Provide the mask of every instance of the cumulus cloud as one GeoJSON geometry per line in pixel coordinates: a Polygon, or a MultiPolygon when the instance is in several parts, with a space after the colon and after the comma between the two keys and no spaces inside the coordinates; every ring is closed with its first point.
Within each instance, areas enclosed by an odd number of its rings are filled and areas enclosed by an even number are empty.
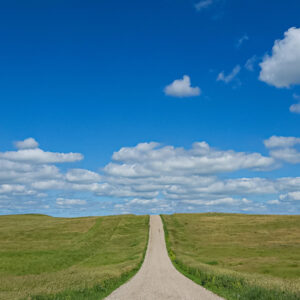
{"type": "Polygon", "coordinates": [[[267,148],[271,148],[270,155],[276,159],[278,160],[282,160],[291,163],[296,164],[300,162],[300,153],[297,149],[293,148],[295,145],[300,144],[300,138],[294,137],[293,137],[272,136],[272,137],[264,141],[264,143],[267,148]]]}
{"type": "MultiPolygon", "coordinates": [[[[247,204],[251,202],[245,196],[276,194],[278,192],[275,181],[273,181],[262,178],[242,178],[240,179],[231,179],[225,180],[215,179],[215,181],[206,186],[202,185],[196,186],[190,186],[189,184],[176,186],[174,185],[167,187],[163,194],[164,194],[166,198],[178,201],[183,200],[194,200],[205,199],[205,201],[215,200],[217,198],[226,198],[234,196],[242,197],[242,202],[240,203],[247,204]]],[[[201,181],[200,177],[198,181],[201,181]]]]}
{"type": "Polygon", "coordinates": [[[300,201],[300,191],[295,191],[297,192],[289,192],[288,194],[288,198],[289,196],[292,200],[299,201],[300,201]]]}
{"type": "Polygon", "coordinates": [[[265,82],[278,88],[287,88],[293,85],[300,84],[300,28],[293,27],[284,33],[284,38],[281,40],[276,40],[272,49],[272,55],[266,55],[263,60],[260,64],[261,70],[259,77],[260,80],[265,82]]]}
{"type": "Polygon", "coordinates": [[[207,8],[211,6],[212,5],[214,1],[212,0],[203,0],[195,4],[195,7],[197,11],[202,11],[202,10],[207,8]]]}
{"type": "MultiPolygon", "coordinates": [[[[43,180],[42,177],[41,179],[31,183],[31,187],[35,189],[36,190],[57,190],[66,189],[68,186],[64,180],[50,179],[43,180]]],[[[71,187],[70,184],[69,187],[71,187]]]]}
{"type": "Polygon", "coordinates": [[[127,202],[131,205],[139,204],[140,205],[146,205],[156,203],[159,201],[156,199],[143,199],[135,198],[127,202]]]}
{"type": "MultiPolygon", "coordinates": [[[[219,179],[218,175],[244,169],[253,170],[263,170],[273,167],[276,162],[273,157],[265,157],[257,153],[236,152],[232,150],[224,151],[212,148],[205,142],[194,143],[190,149],[178,148],[171,146],[163,146],[153,143],[141,143],[134,147],[124,147],[113,154],[113,161],[106,165],[103,171],[107,182],[110,186],[109,190],[111,196],[127,199],[125,203],[115,207],[128,212],[135,204],[135,207],[155,207],[164,202],[166,211],[173,210],[177,207],[184,208],[186,204],[207,207],[222,207],[227,206],[238,207],[242,209],[267,209],[262,205],[256,205],[248,197],[268,195],[277,195],[284,190],[291,191],[300,187],[300,179],[290,178],[282,178],[278,180],[272,180],[258,177],[250,178],[219,179]],[[157,200],[160,194],[162,199],[157,200]]],[[[274,139],[270,140],[275,144],[274,139]]]]}
{"type": "Polygon", "coordinates": [[[234,205],[239,204],[240,201],[231,197],[225,197],[227,198],[222,198],[214,200],[184,200],[181,202],[185,203],[192,204],[209,206],[222,205],[234,205]]]}
{"type": "Polygon", "coordinates": [[[51,164],[56,163],[64,163],[77,161],[83,157],[81,154],[75,153],[68,153],[46,152],[38,148],[38,143],[32,138],[30,138],[15,144],[20,149],[17,151],[0,152],[0,194],[5,195],[8,197],[21,198],[25,199],[30,196],[34,198],[39,198],[39,202],[43,198],[47,197],[46,193],[42,193],[39,191],[55,191],[61,189],[72,189],[73,182],[68,182],[67,177],[70,179],[70,175],[82,176],[82,182],[86,182],[87,173],[91,176],[88,170],[84,175],[82,175],[70,170],[69,176],[64,175],[58,167],[51,164]]]}
{"type": "Polygon", "coordinates": [[[299,191],[300,189],[300,177],[286,177],[284,178],[280,178],[276,180],[277,185],[278,184],[277,188],[280,190],[285,191],[299,191]]]}
{"type": "Polygon", "coordinates": [[[59,198],[56,199],[56,204],[60,205],[61,206],[65,206],[80,205],[84,205],[88,203],[84,200],[76,199],[71,199],[59,197],[59,198]]]}
{"type": "Polygon", "coordinates": [[[270,151],[270,155],[275,158],[279,160],[281,160],[294,164],[300,163],[300,152],[293,148],[281,148],[279,149],[278,149],[270,151]]]}
{"type": "Polygon", "coordinates": [[[3,184],[1,185],[0,186],[0,194],[20,195],[31,195],[36,194],[36,192],[32,190],[26,188],[26,186],[18,184],[3,184]]]}
{"type": "Polygon", "coordinates": [[[226,83],[229,83],[230,82],[237,76],[241,69],[240,65],[236,65],[238,66],[235,66],[231,72],[227,75],[225,75],[224,71],[223,71],[218,74],[217,81],[222,81],[226,83]]]}
{"type": "Polygon", "coordinates": [[[280,203],[280,201],[276,199],[275,200],[271,200],[267,201],[267,204],[274,205],[279,205],[280,203]]]}
{"type": "MultiPolygon", "coordinates": [[[[226,151],[222,151],[212,148],[205,142],[194,143],[191,149],[178,148],[171,146],[162,146],[157,143],[145,143],[139,144],[135,147],[125,147],[121,149],[113,154],[113,162],[107,164],[103,170],[107,182],[110,186],[109,190],[110,196],[128,198],[135,198],[149,200],[162,196],[165,201],[179,204],[183,200],[198,200],[205,197],[206,201],[214,201],[218,199],[232,197],[232,195],[238,195],[242,196],[247,195],[275,193],[277,192],[272,182],[258,178],[246,178],[227,180],[221,180],[216,176],[221,173],[226,173],[244,169],[262,170],[272,167],[274,160],[268,157],[264,157],[257,153],[251,153],[237,152],[230,150],[226,151]]],[[[239,203],[245,205],[251,203],[244,197],[243,201],[239,203]]],[[[221,206],[222,202],[214,202],[221,206]]],[[[128,204],[125,209],[128,211],[128,204]]]]}
{"type": "Polygon", "coordinates": [[[183,75],[183,79],[179,79],[175,80],[169,85],[165,86],[164,93],[169,96],[178,97],[186,97],[199,96],[201,93],[201,89],[198,87],[192,87],[190,77],[187,75],[183,75]]]}
{"type": "Polygon", "coordinates": [[[280,197],[281,200],[287,200],[296,201],[300,201],[300,191],[296,191],[292,192],[288,192],[287,194],[281,194],[280,197]]]}
{"type": "MultiPolygon", "coordinates": [[[[282,160],[283,155],[277,156],[272,151],[291,149],[300,142],[296,137],[273,137],[265,141],[266,147],[270,148],[271,156],[264,156],[259,153],[238,152],[233,150],[222,150],[214,148],[204,141],[194,143],[190,148],[176,147],[152,142],[139,144],[133,147],[124,147],[112,154],[112,160],[102,169],[101,174],[85,169],[70,169],[66,171],[54,165],[58,159],[39,159],[39,163],[31,159],[16,159],[15,156],[7,155],[0,157],[0,200],[8,207],[22,207],[22,202],[27,208],[31,206],[42,208],[47,206],[58,209],[72,208],[79,211],[88,207],[89,202],[81,199],[111,199],[108,205],[112,213],[120,212],[149,213],[184,211],[189,205],[190,209],[196,208],[206,210],[227,208],[239,210],[264,210],[263,205],[258,206],[251,198],[256,197],[279,198],[289,204],[294,203],[300,188],[300,177],[281,178],[273,180],[259,177],[230,178],[232,172],[247,170],[247,172],[269,170],[277,164],[277,160],[282,160]],[[52,198],[56,197],[55,207],[52,198]],[[63,192],[68,197],[61,197],[63,192]]],[[[27,150],[41,150],[37,149],[21,149],[14,152],[19,152],[27,150]]],[[[59,162],[69,162],[65,160],[59,162]]]]}
{"type": "Polygon", "coordinates": [[[31,138],[28,138],[22,141],[19,141],[15,142],[15,146],[19,149],[31,149],[38,148],[39,145],[35,139],[30,137],[31,138]]]}
{"type": "Polygon", "coordinates": [[[151,213],[165,212],[169,212],[174,207],[174,203],[166,201],[163,199],[143,199],[135,198],[131,200],[126,200],[124,203],[120,204],[115,204],[114,206],[115,210],[119,211],[122,213],[130,213],[134,209],[135,212],[143,213],[146,211],[145,210],[151,213]]]}
{"type": "Polygon", "coordinates": [[[68,153],[46,152],[42,150],[42,149],[37,148],[35,149],[23,149],[16,151],[9,151],[0,153],[0,158],[12,161],[19,162],[25,162],[39,164],[57,163],[74,162],[79,161],[83,159],[83,155],[79,153],[68,153]]]}
{"type": "Polygon", "coordinates": [[[297,144],[300,144],[300,138],[294,137],[293,137],[273,136],[268,139],[264,140],[264,145],[268,148],[281,148],[292,147],[297,144]]]}
{"type": "Polygon", "coordinates": [[[88,170],[82,169],[71,169],[66,173],[66,177],[67,181],[76,183],[80,182],[81,183],[92,183],[99,182],[101,177],[100,176],[99,174],[88,170]]]}
{"type": "Polygon", "coordinates": [[[156,143],[147,143],[139,144],[135,147],[125,147],[113,155],[113,159],[123,163],[109,163],[104,169],[107,174],[117,176],[135,177],[156,176],[160,174],[201,175],[215,174],[225,172],[231,172],[242,169],[265,169],[271,166],[274,162],[272,158],[265,157],[258,153],[252,153],[236,152],[231,150],[223,151],[212,148],[205,142],[199,142],[193,144],[192,148],[187,150],[183,148],[176,148],[172,146],[166,146],[162,147],[156,143]]]}

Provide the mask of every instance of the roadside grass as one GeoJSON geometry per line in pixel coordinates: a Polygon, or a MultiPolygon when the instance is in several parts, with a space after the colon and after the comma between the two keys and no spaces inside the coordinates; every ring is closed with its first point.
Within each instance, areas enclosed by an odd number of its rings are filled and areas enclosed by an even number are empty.
{"type": "Polygon", "coordinates": [[[199,284],[221,296],[227,299],[261,299],[292,300],[300,299],[300,216],[256,215],[208,213],[204,214],[184,214],[162,215],[168,252],[175,267],[181,272],[199,284]]]}
{"type": "Polygon", "coordinates": [[[102,299],[127,280],[137,272],[144,258],[148,240],[149,216],[138,216],[130,215],[99,217],[71,218],[55,218],[43,215],[11,215],[7,216],[0,216],[0,299],[58,299],[102,299]]]}

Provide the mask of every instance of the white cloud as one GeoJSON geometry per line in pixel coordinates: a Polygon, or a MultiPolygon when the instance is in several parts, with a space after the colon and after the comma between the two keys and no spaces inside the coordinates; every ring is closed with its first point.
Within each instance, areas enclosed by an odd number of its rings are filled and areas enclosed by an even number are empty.
{"type": "Polygon", "coordinates": [[[300,163],[300,152],[293,148],[281,148],[274,150],[270,151],[270,155],[275,158],[279,160],[283,160],[287,162],[295,164],[300,163]]]}
{"type": "Polygon", "coordinates": [[[76,183],[80,182],[81,183],[90,183],[99,182],[101,177],[99,174],[88,170],[82,169],[72,169],[67,172],[66,177],[67,181],[76,183]]]}
{"type": "Polygon", "coordinates": [[[289,112],[300,114],[300,101],[299,103],[293,104],[291,105],[289,109],[291,111],[289,112]]]}
{"type": "Polygon", "coordinates": [[[3,194],[17,196],[32,195],[36,195],[37,193],[35,190],[27,188],[25,185],[15,184],[4,184],[0,185],[0,194],[3,194]]]}
{"type": "Polygon", "coordinates": [[[218,74],[217,81],[222,81],[226,83],[228,83],[232,81],[238,74],[242,68],[238,65],[234,67],[230,74],[226,75],[225,75],[224,71],[223,71],[218,74]]]}
{"type": "Polygon", "coordinates": [[[84,205],[88,203],[84,200],[76,199],[69,199],[60,197],[56,199],[56,204],[57,204],[61,206],[65,206],[80,205],[84,205]]]}
{"type": "Polygon", "coordinates": [[[221,205],[225,204],[226,205],[230,205],[237,204],[238,202],[238,201],[230,197],[226,197],[228,198],[223,198],[215,200],[208,200],[210,201],[202,200],[183,200],[182,202],[184,203],[200,205],[212,206],[217,205],[221,205]]]}
{"type": "Polygon", "coordinates": [[[195,4],[195,7],[197,11],[200,11],[207,8],[213,4],[213,0],[203,0],[195,4]]]}
{"type": "Polygon", "coordinates": [[[161,194],[164,200],[178,203],[182,200],[198,200],[204,197],[209,201],[213,201],[220,197],[227,198],[233,195],[239,195],[243,196],[241,204],[250,203],[244,196],[248,194],[265,194],[277,192],[272,182],[258,178],[247,178],[227,180],[218,180],[215,174],[237,171],[245,168],[254,170],[267,169],[273,165],[274,161],[272,158],[264,157],[257,153],[253,153],[235,152],[231,150],[226,151],[222,151],[211,148],[208,144],[204,142],[194,143],[192,149],[177,148],[170,146],[163,147],[156,143],[147,143],[139,144],[135,147],[125,147],[114,153],[113,156],[114,161],[105,166],[104,171],[106,182],[111,186],[104,193],[110,192],[110,196],[128,198],[136,198],[148,200],[156,198],[161,194]]]}
{"type": "Polygon", "coordinates": [[[21,163],[17,163],[9,164],[1,163],[4,160],[0,160],[0,183],[11,183],[26,184],[26,185],[43,180],[53,180],[53,179],[57,180],[62,178],[62,174],[61,174],[59,169],[55,166],[49,165],[32,165],[24,164],[24,168],[20,167],[23,165],[21,163]],[[15,165],[15,169],[11,168],[15,165]]]}
{"type": "Polygon", "coordinates": [[[256,55],[253,56],[247,60],[245,64],[245,68],[249,71],[253,72],[254,70],[254,65],[257,60],[258,59],[256,55]]]}
{"type": "Polygon", "coordinates": [[[237,48],[241,47],[241,46],[245,41],[249,40],[249,38],[247,34],[245,34],[240,38],[238,40],[236,46],[237,48]]]}
{"type": "Polygon", "coordinates": [[[5,194],[15,192],[24,192],[25,190],[25,186],[21,185],[2,184],[1,186],[0,184],[0,194],[5,194]]]}
{"type": "Polygon", "coordinates": [[[79,161],[83,159],[83,155],[79,153],[62,153],[50,152],[46,152],[40,149],[36,148],[37,149],[22,149],[17,151],[13,151],[1,152],[0,157],[7,160],[18,162],[24,162],[37,164],[58,163],[72,162],[79,161]]]}
{"type": "Polygon", "coordinates": [[[202,93],[199,87],[192,87],[191,84],[190,77],[187,75],[183,75],[183,79],[179,79],[175,80],[169,85],[164,88],[164,91],[166,95],[176,97],[187,97],[198,96],[202,93]]]}
{"type": "Polygon", "coordinates": [[[143,199],[135,198],[129,201],[128,202],[129,205],[137,205],[135,204],[142,205],[147,205],[157,203],[160,201],[156,199],[143,199]]]}
{"type": "Polygon", "coordinates": [[[230,205],[237,204],[238,202],[237,200],[230,197],[226,197],[228,198],[223,198],[216,200],[209,201],[205,204],[208,205],[218,205],[223,204],[230,205]]]}
{"type": "Polygon", "coordinates": [[[176,175],[202,175],[215,174],[225,172],[231,172],[242,169],[265,169],[270,167],[274,164],[273,158],[265,157],[258,153],[253,153],[235,152],[231,150],[225,151],[216,150],[211,148],[204,141],[199,143],[194,143],[191,149],[187,150],[183,148],[176,148],[172,146],[167,146],[161,147],[156,143],[149,143],[139,144],[135,147],[128,148],[128,147],[121,148],[117,153],[114,153],[113,158],[117,161],[123,163],[117,163],[113,162],[108,164],[104,169],[108,175],[124,177],[143,177],[167,175],[169,174],[176,175]],[[145,152],[144,148],[148,149],[145,152]]]}
{"type": "MultiPolygon", "coordinates": [[[[63,180],[59,180],[55,179],[43,180],[41,177],[41,179],[31,183],[31,187],[37,190],[57,190],[64,189],[68,187],[65,181],[63,180]]],[[[69,187],[71,187],[70,185],[69,187]]]]}
{"type": "Polygon", "coordinates": [[[135,212],[142,213],[153,213],[166,212],[171,210],[173,206],[173,203],[168,203],[163,199],[143,199],[135,198],[131,200],[126,200],[124,203],[120,204],[115,204],[114,206],[115,210],[120,211],[118,212],[125,213],[123,212],[130,213],[133,209],[135,212]]]}
{"type": "Polygon", "coordinates": [[[31,149],[38,148],[39,145],[37,141],[33,138],[28,138],[22,141],[19,141],[15,142],[15,146],[19,149],[31,149]]]}
{"type": "Polygon", "coordinates": [[[300,138],[294,137],[293,137],[272,136],[272,137],[264,141],[264,143],[267,148],[271,148],[270,155],[276,159],[278,160],[282,160],[287,162],[297,164],[295,163],[300,163],[300,152],[296,150],[296,149],[292,147],[300,143],[300,138]]]}
{"type": "Polygon", "coordinates": [[[275,200],[271,200],[267,201],[267,204],[275,205],[273,204],[278,205],[280,204],[280,201],[276,199],[275,200]]]}
{"type": "MultiPolygon", "coordinates": [[[[230,173],[243,170],[252,171],[269,170],[277,165],[277,160],[282,160],[282,155],[277,158],[276,154],[271,153],[272,157],[264,156],[259,153],[238,152],[233,150],[223,150],[212,148],[205,142],[196,142],[189,149],[151,142],[138,144],[134,147],[124,147],[113,154],[112,159],[102,170],[101,175],[96,172],[84,169],[71,169],[67,171],[52,164],[58,160],[40,159],[38,164],[32,159],[15,160],[10,156],[0,157],[0,196],[2,207],[4,202],[7,207],[22,207],[22,202],[28,210],[30,205],[36,209],[50,204],[54,196],[57,200],[56,206],[50,205],[50,209],[62,209],[72,207],[80,210],[88,207],[88,201],[77,199],[83,197],[88,198],[93,197],[99,199],[111,199],[109,206],[112,212],[154,213],[180,211],[185,210],[187,205],[196,205],[207,210],[214,208],[261,210],[266,208],[259,207],[251,198],[256,197],[262,198],[266,197],[270,199],[269,194],[274,199],[281,199],[279,195],[289,195],[284,200],[292,200],[297,197],[295,193],[300,191],[300,177],[287,177],[273,180],[259,177],[230,178],[230,173]],[[61,197],[62,192],[69,197],[61,197]]],[[[264,142],[271,151],[284,150],[294,150],[293,146],[300,142],[296,137],[278,137],[274,136],[264,142]]],[[[27,150],[41,150],[39,149],[24,149],[13,153],[17,153],[27,150]]],[[[285,201],[286,205],[290,205],[296,201],[285,201]]]]}
{"type": "Polygon", "coordinates": [[[273,136],[268,139],[264,140],[264,145],[268,148],[282,148],[291,147],[297,144],[300,144],[300,138],[294,137],[293,137],[273,136]]]}
{"type": "Polygon", "coordinates": [[[192,204],[197,205],[209,206],[228,205],[232,206],[234,205],[236,206],[246,204],[250,204],[252,201],[245,199],[247,198],[239,199],[235,199],[231,197],[224,197],[226,198],[222,198],[210,200],[183,200],[182,203],[192,204]]]}
{"type": "Polygon", "coordinates": [[[248,204],[252,203],[252,201],[246,198],[242,198],[241,202],[244,204],[248,204]]]}
{"type": "Polygon", "coordinates": [[[261,70],[259,78],[260,80],[265,82],[278,88],[289,87],[292,85],[300,84],[300,28],[293,27],[284,33],[284,38],[281,40],[276,40],[272,49],[272,56],[266,55],[263,60],[260,64],[261,70]]]}
{"type": "MultiPolygon", "coordinates": [[[[189,184],[181,185],[173,185],[167,187],[164,193],[167,198],[180,200],[181,199],[198,199],[202,197],[210,198],[214,198],[218,196],[226,197],[234,195],[237,196],[253,195],[276,194],[278,191],[274,181],[272,181],[262,178],[239,178],[235,179],[220,180],[216,179],[208,184],[199,184],[199,186],[194,186],[189,184]]],[[[199,178],[199,182],[201,182],[201,178],[199,178]]],[[[244,199],[248,199],[244,197],[244,199]]]]}
{"type": "Polygon", "coordinates": [[[296,201],[300,201],[300,191],[295,191],[297,192],[289,192],[288,195],[289,198],[296,201]]]}
{"type": "Polygon", "coordinates": [[[295,191],[300,190],[300,177],[287,177],[283,178],[280,178],[276,180],[278,190],[287,191],[295,191]]]}
{"type": "Polygon", "coordinates": [[[286,194],[282,194],[280,195],[280,199],[283,200],[300,201],[300,189],[299,191],[289,192],[286,194]]]}

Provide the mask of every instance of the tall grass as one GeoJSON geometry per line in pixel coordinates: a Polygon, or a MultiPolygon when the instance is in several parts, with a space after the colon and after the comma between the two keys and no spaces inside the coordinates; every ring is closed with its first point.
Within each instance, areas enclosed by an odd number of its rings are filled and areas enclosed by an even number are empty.
{"type": "MultiPolygon", "coordinates": [[[[216,260],[204,263],[200,261],[196,251],[189,249],[182,248],[183,244],[181,238],[188,240],[191,236],[183,229],[187,224],[188,220],[196,216],[189,216],[183,220],[180,219],[181,216],[177,215],[175,220],[171,218],[174,216],[162,216],[165,233],[166,243],[170,259],[177,269],[192,280],[226,299],[258,299],[281,300],[293,300],[300,299],[300,291],[299,280],[288,280],[267,275],[254,273],[239,272],[224,268],[218,266],[218,257],[215,257],[216,260]],[[185,232],[183,236],[179,235],[177,231],[185,232]]],[[[193,245],[193,239],[188,242],[193,245]]],[[[249,221],[245,215],[245,222],[249,221]]],[[[202,249],[196,248],[200,253],[202,249]]],[[[199,214],[196,218],[202,217],[199,214]]]]}
{"type": "Polygon", "coordinates": [[[147,246],[149,225],[149,216],[133,216],[133,215],[68,219],[64,218],[53,218],[48,216],[25,215],[21,216],[0,216],[0,299],[102,299],[136,273],[142,263],[147,246]]]}

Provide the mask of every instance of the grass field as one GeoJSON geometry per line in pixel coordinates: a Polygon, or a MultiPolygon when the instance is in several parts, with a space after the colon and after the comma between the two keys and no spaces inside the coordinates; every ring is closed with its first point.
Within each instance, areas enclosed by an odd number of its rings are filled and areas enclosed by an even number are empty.
{"type": "Polygon", "coordinates": [[[147,243],[148,233],[149,217],[128,215],[118,216],[78,218],[55,218],[43,215],[12,215],[10,216],[0,216],[0,299],[101,299],[125,281],[135,273],[141,264],[147,243]]]}
{"type": "Polygon", "coordinates": [[[210,214],[186,214],[164,215],[163,217],[169,254],[175,266],[192,279],[228,299],[300,299],[300,216],[251,215],[231,214],[210,214]]]}

